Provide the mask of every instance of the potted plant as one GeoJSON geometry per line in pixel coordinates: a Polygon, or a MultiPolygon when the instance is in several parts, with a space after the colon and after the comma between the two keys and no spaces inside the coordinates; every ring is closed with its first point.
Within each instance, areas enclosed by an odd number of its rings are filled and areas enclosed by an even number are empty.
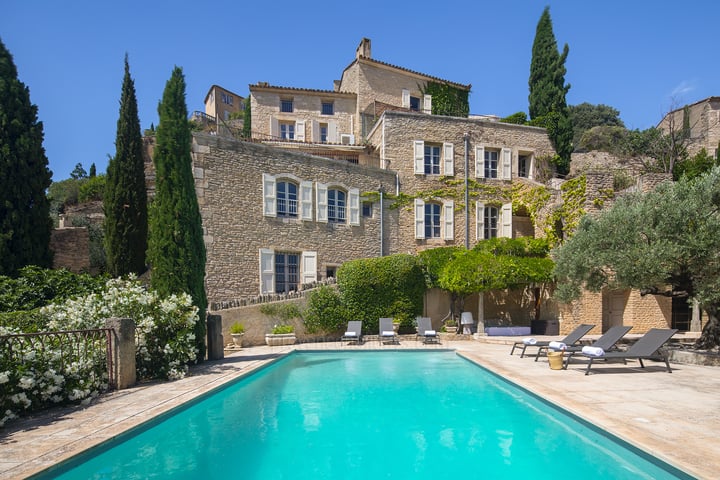
{"type": "Polygon", "coordinates": [[[450,317],[450,318],[446,320],[444,324],[444,328],[447,333],[450,333],[455,334],[457,331],[457,322],[454,317],[450,317]]]}
{"type": "Polygon", "coordinates": [[[233,342],[236,346],[241,347],[242,345],[242,338],[244,334],[245,329],[243,324],[238,322],[233,323],[230,328],[230,332],[233,342]]]}
{"type": "Polygon", "coordinates": [[[399,319],[395,318],[394,318],[392,323],[393,327],[393,330],[396,335],[398,334],[399,327],[401,323],[399,319]]]}
{"type": "Polygon", "coordinates": [[[270,333],[265,334],[266,344],[270,346],[289,345],[296,343],[296,337],[293,326],[288,322],[292,319],[301,317],[301,313],[299,307],[293,303],[272,303],[270,304],[263,304],[260,308],[260,312],[272,318],[275,322],[270,333]]]}
{"type": "Polygon", "coordinates": [[[270,346],[289,345],[296,343],[296,338],[293,326],[285,324],[277,324],[273,326],[270,334],[266,334],[266,344],[270,346]]]}

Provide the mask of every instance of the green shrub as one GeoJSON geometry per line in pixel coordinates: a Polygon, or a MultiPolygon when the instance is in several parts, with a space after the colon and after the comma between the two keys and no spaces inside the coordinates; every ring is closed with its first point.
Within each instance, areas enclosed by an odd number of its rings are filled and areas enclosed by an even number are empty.
{"type": "Polygon", "coordinates": [[[79,187],[78,198],[79,202],[83,203],[84,202],[102,200],[106,182],[106,175],[99,175],[97,176],[88,178],[83,180],[79,187]]]}
{"type": "Polygon", "coordinates": [[[316,333],[320,332],[329,333],[337,333],[343,328],[350,319],[347,314],[347,310],[344,305],[338,289],[327,285],[324,285],[310,292],[308,299],[308,305],[303,314],[304,325],[308,333],[316,333]]]}
{"type": "Polygon", "coordinates": [[[404,253],[385,257],[356,260],[344,263],[338,270],[338,284],[343,302],[347,310],[347,319],[362,320],[364,331],[377,331],[379,318],[393,316],[401,320],[401,325],[411,329],[413,319],[423,311],[423,296],[426,289],[425,278],[418,258],[404,253]]]}

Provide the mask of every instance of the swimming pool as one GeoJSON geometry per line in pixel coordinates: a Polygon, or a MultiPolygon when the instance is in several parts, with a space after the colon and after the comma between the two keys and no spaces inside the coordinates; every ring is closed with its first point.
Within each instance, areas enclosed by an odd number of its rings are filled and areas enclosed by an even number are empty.
{"type": "Polygon", "coordinates": [[[45,478],[250,478],[263,479],[474,478],[556,478],[562,476],[625,479],[692,478],[606,435],[551,406],[450,351],[387,351],[379,352],[297,352],[145,428],[136,431],[103,448],[88,453],[52,472],[45,478]]]}

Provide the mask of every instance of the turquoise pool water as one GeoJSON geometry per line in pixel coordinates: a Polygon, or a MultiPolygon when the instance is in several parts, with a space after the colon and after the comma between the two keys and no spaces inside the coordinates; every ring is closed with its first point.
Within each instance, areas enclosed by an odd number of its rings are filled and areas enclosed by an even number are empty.
{"type": "Polygon", "coordinates": [[[387,352],[309,352],[295,353],[122,440],[110,447],[84,455],[61,471],[52,472],[53,478],[74,479],[223,478],[273,479],[463,479],[562,478],[657,479],[690,478],[620,443],[449,351],[387,352]]]}

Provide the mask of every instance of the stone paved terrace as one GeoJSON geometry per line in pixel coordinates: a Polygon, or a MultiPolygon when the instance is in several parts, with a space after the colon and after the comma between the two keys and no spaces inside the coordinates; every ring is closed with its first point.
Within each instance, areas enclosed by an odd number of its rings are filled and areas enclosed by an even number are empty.
{"type": "Polygon", "coordinates": [[[720,368],[672,363],[673,373],[665,373],[664,365],[646,361],[646,368],[641,370],[636,362],[593,366],[594,375],[584,376],[585,363],[577,359],[567,371],[550,369],[545,358],[510,356],[510,342],[518,338],[483,337],[478,340],[443,340],[442,346],[424,345],[405,337],[398,346],[381,346],[374,340],[358,346],[334,342],[296,345],[291,347],[254,347],[227,354],[225,359],[196,366],[185,379],[173,382],[148,383],[106,395],[85,408],[68,408],[22,420],[0,430],[0,479],[25,478],[119,434],[183,403],[250,372],[296,348],[301,350],[336,349],[384,349],[449,348],[490,370],[547,399],[698,478],[717,479],[720,450],[717,434],[720,429],[720,368]]]}

